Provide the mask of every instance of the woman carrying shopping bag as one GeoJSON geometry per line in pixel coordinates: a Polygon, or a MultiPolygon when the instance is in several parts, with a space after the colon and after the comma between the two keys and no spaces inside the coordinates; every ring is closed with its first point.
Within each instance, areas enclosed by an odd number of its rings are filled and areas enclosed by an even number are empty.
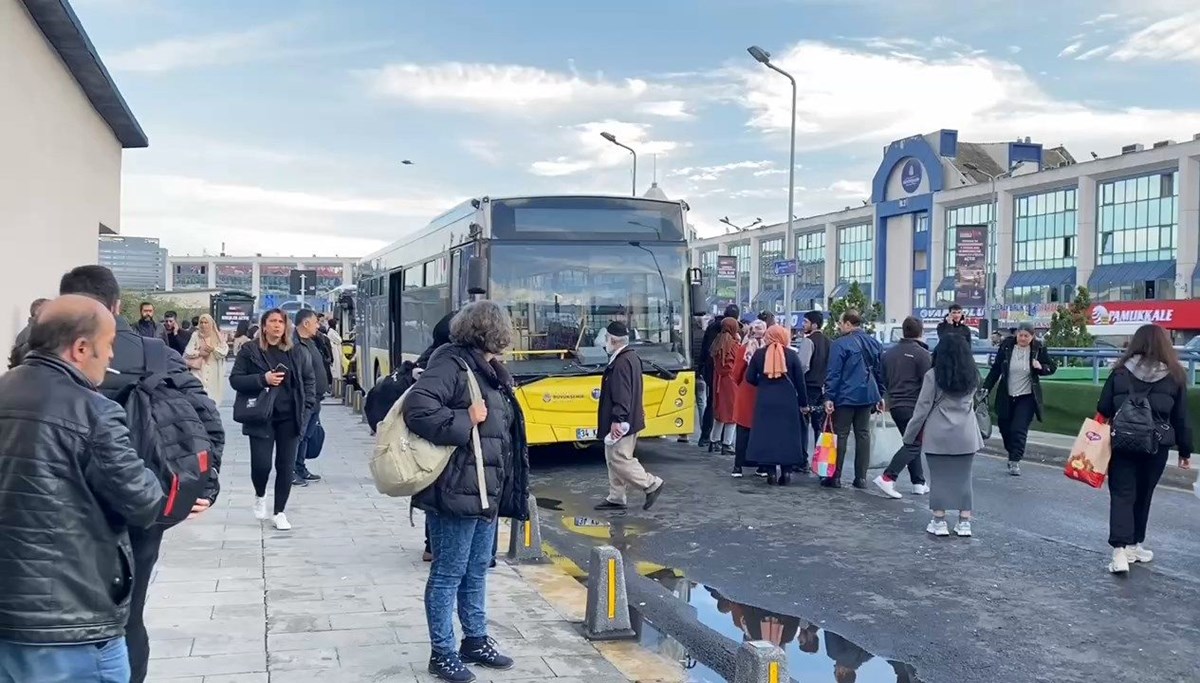
{"type": "Polygon", "coordinates": [[[709,453],[719,450],[724,454],[734,455],[735,433],[734,408],[737,386],[733,373],[739,349],[739,324],[736,318],[727,318],[722,319],[720,332],[712,345],[711,354],[714,382],[714,423],[710,439],[709,453]]]}
{"type": "Polygon", "coordinates": [[[767,346],[755,352],[747,369],[745,381],[757,388],[753,420],[759,426],[751,432],[746,456],[751,462],[768,468],[768,484],[788,485],[792,472],[804,462],[803,444],[798,437],[803,424],[802,411],[809,406],[799,354],[790,348],[790,332],[776,324],[766,331],[767,346]]]}
{"type": "Polygon", "coordinates": [[[735,447],[735,459],[732,472],[732,478],[741,478],[746,461],[746,454],[753,422],[756,392],[756,387],[745,381],[745,376],[750,360],[756,351],[765,346],[765,335],[768,326],[765,321],[755,320],[749,326],[746,338],[736,359],[733,373],[737,386],[734,404],[734,421],[736,426],[735,447]]]}
{"type": "Polygon", "coordinates": [[[974,456],[984,445],[975,412],[974,397],[980,380],[969,342],[960,335],[949,335],[939,342],[932,369],[925,374],[918,400],[904,435],[904,444],[920,445],[928,463],[931,488],[930,507],[934,515],[926,531],[934,536],[950,536],[945,511],[952,509],[959,511],[959,519],[953,530],[959,536],[972,536],[971,518],[973,505],[972,470],[974,456]]]}
{"type": "Polygon", "coordinates": [[[1190,467],[1192,437],[1187,408],[1187,375],[1164,328],[1149,323],[1139,328],[1104,385],[1096,410],[1110,425],[1112,456],[1108,468],[1108,483],[1110,494],[1110,522],[1109,545],[1114,549],[1108,571],[1117,574],[1127,574],[1130,563],[1151,562],[1154,553],[1143,547],[1153,493],[1166,467],[1171,447],[1178,449],[1180,467],[1190,467]]]}

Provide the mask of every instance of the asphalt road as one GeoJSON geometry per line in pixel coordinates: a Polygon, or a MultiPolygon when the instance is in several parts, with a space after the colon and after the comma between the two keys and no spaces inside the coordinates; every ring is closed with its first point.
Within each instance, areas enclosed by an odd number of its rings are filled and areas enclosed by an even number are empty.
{"type": "MultiPolygon", "coordinates": [[[[533,485],[540,502],[544,539],[584,567],[590,545],[613,541],[631,561],[650,562],[678,570],[694,583],[691,606],[634,575],[630,585],[630,600],[653,622],[717,672],[728,668],[738,629],[726,628],[732,604],[741,612],[765,610],[787,626],[798,619],[839,635],[878,657],[860,668],[858,682],[906,680],[883,660],[908,663],[923,683],[1190,681],[1200,680],[1200,509],[1200,502],[1189,492],[1160,488],[1156,495],[1147,545],[1157,553],[1153,564],[1136,566],[1127,578],[1107,574],[1107,493],[1064,478],[1059,469],[1029,464],[1020,478],[1008,477],[1001,459],[976,458],[974,539],[936,539],[923,532],[929,518],[926,498],[909,496],[895,502],[873,492],[819,489],[812,477],[778,489],[755,477],[730,479],[728,459],[663,439],[641,443],[638,456],[669,486],[654,509],[644,513],[635,493],[628,514],[609,516],[591,510],[607,491],[602,454],[566,449],[536,454],[533,485]],[[598,533],[582,534],[579,517],[611,524],[598,533]]],[[[802,677],[795,665],[791,675],[808,683],[834,679],[830,663],[827,675],[802,677]]]]}

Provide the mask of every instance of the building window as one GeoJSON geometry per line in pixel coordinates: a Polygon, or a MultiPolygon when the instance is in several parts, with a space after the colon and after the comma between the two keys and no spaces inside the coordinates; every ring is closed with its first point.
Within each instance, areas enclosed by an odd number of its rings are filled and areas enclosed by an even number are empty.
{"type": "Polygon", "coordinates": [[[796,284],[798,288],[804,286],[822,286],[824,282],[824,266],[828,257],[826,249],[826,234],[823,229],[819,231],[796,235],[795,245],[796,249],[797,269],[796,284]]]}
{"type": "Polygon", "coordinates": [[[838,282],[847,283],[857,282],[870,299],[872,289],[874,254],[873,235],[870,223],[838,227],[838,282]]]}
{"type": "Polygon", "coordinates": [[[260,291],[265,295],[288,295],[290,291],[290,274],[294,267],[285,265],[260,265],[260,291]]]}
{"type": "Polygon", "coordinates": [[[729,255],[737,257],[738,287],[738,304],[744,308],[748,307],[750,292],[750,263],[751,255],[749,242],[729,246],[729,255]]]}
{"type": "Polygon", "coordinates": [[[1076,267],[1077,223],[1077,189],[1070,188],[1014,199],[1014,271],[1028,271],[1076,267]]]}
{"type": "Polygon", "coordinates": [[[216,288],[223,290],[236,290],[250,292],[253,284],[253,263],[228,263],[216,265],[215,282],[216,288]]]}
{"type": "MultiPolygon", "coordinates": [[[[990,225],[992,204],[988,202],[979,204],[953,208],[946,211],[946,225],[945,258],[943,269],[944,276],[951,276],[955,274],[957,225],[990,225]]],[[[994,262],[994,240],[989,240],[991,247],[988,260],[994,262]]]]}
{"type": "Polygon", "coordinates": [[[174,268],[174,276],[173,280],[175,289],[208,289],[208,280],[207,265],[193,264],[176,264],[174,268]]]}
{"type": "Polygon", "coordinates": [[[783,290],[783,277],[775,275],[774,268],[774,262],[784,259],[784,241],[783,237],[762,239],[759,244],[759,292],[767,290],[783,290]]]}
{"type": "Polygon", "coordinates": [[[922,212],[915,215],[915,232],[920,233],[929,231],[929,217],[928,213],[922,212]]]}
{"type": "Polygon", "coordinates": [[[1099,191],[1099,209],[1097,219],[1097,264],[1102,265],[1169,260],[1175,259],[1178,227],[1178,172],[1171,172],[1123,179],[1101,184],[1099,191]]]}

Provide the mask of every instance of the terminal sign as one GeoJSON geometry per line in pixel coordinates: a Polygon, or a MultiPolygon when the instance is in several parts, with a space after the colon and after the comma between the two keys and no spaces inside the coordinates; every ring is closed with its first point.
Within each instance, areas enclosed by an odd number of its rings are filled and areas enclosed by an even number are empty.
{"type": "Polygon", "coordinates": [[[905,161],[902,168],[901,175],[901,186],[906,193],[911,194],[917,191],[921,184],[923,177],[923,169],[920,163],[916,159],[910,158],[905,161]]]}

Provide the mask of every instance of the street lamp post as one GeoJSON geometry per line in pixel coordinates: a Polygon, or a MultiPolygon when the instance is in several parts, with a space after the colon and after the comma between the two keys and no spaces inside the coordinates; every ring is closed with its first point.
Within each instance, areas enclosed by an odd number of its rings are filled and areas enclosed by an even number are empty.
{"type": "Polygon", "coordinates": [[[613,144],[627,150],[631,153],[633,158],[632,181],[632,196],[637,197],[637,192],[636,176],[637,172],[637,155],[634,149],[618,141],[614,134],[607,132],[601,132],[601,137],[613,144]]]}
{"type": "MultiPolygon", "coordinates": [[[[795,237],[793,227],[794,211],[796,133],[797,85],[795,78],[790,74],[777,66],[770,61],[770,53],[757,46],[751,46],[746,50],[757,61],[787,78],[791,84],[792,94],[790,137],[788,204],[787,216],[788,224],[784,247],[786,259],[795,259],[794,241],[795,237]]],[[[785,276],[784,284],[785,304],[789,313],[794,305],[793,299],[795,275],[790,273],[785,276]]]]}
{"type": "Polygon", "coordinates": [[[987,282],[985,289],[985,302],[984,309],[987,322],[987,334],[991,333],[993,329],[993,311],[994,291],[998,286],[995,277],[997,273],[996,261],[1000,255],[995,251],[998,216],[999,201],[996,183],[998,179],[1009,177],[1016,168],[1016,163],[1007,171],[996,174],[990,173],[971,163],[964,163],[965,168],[989,177],[991,189],[991,205],[989,213],[986,267],[985,271],[987,282]]]}

